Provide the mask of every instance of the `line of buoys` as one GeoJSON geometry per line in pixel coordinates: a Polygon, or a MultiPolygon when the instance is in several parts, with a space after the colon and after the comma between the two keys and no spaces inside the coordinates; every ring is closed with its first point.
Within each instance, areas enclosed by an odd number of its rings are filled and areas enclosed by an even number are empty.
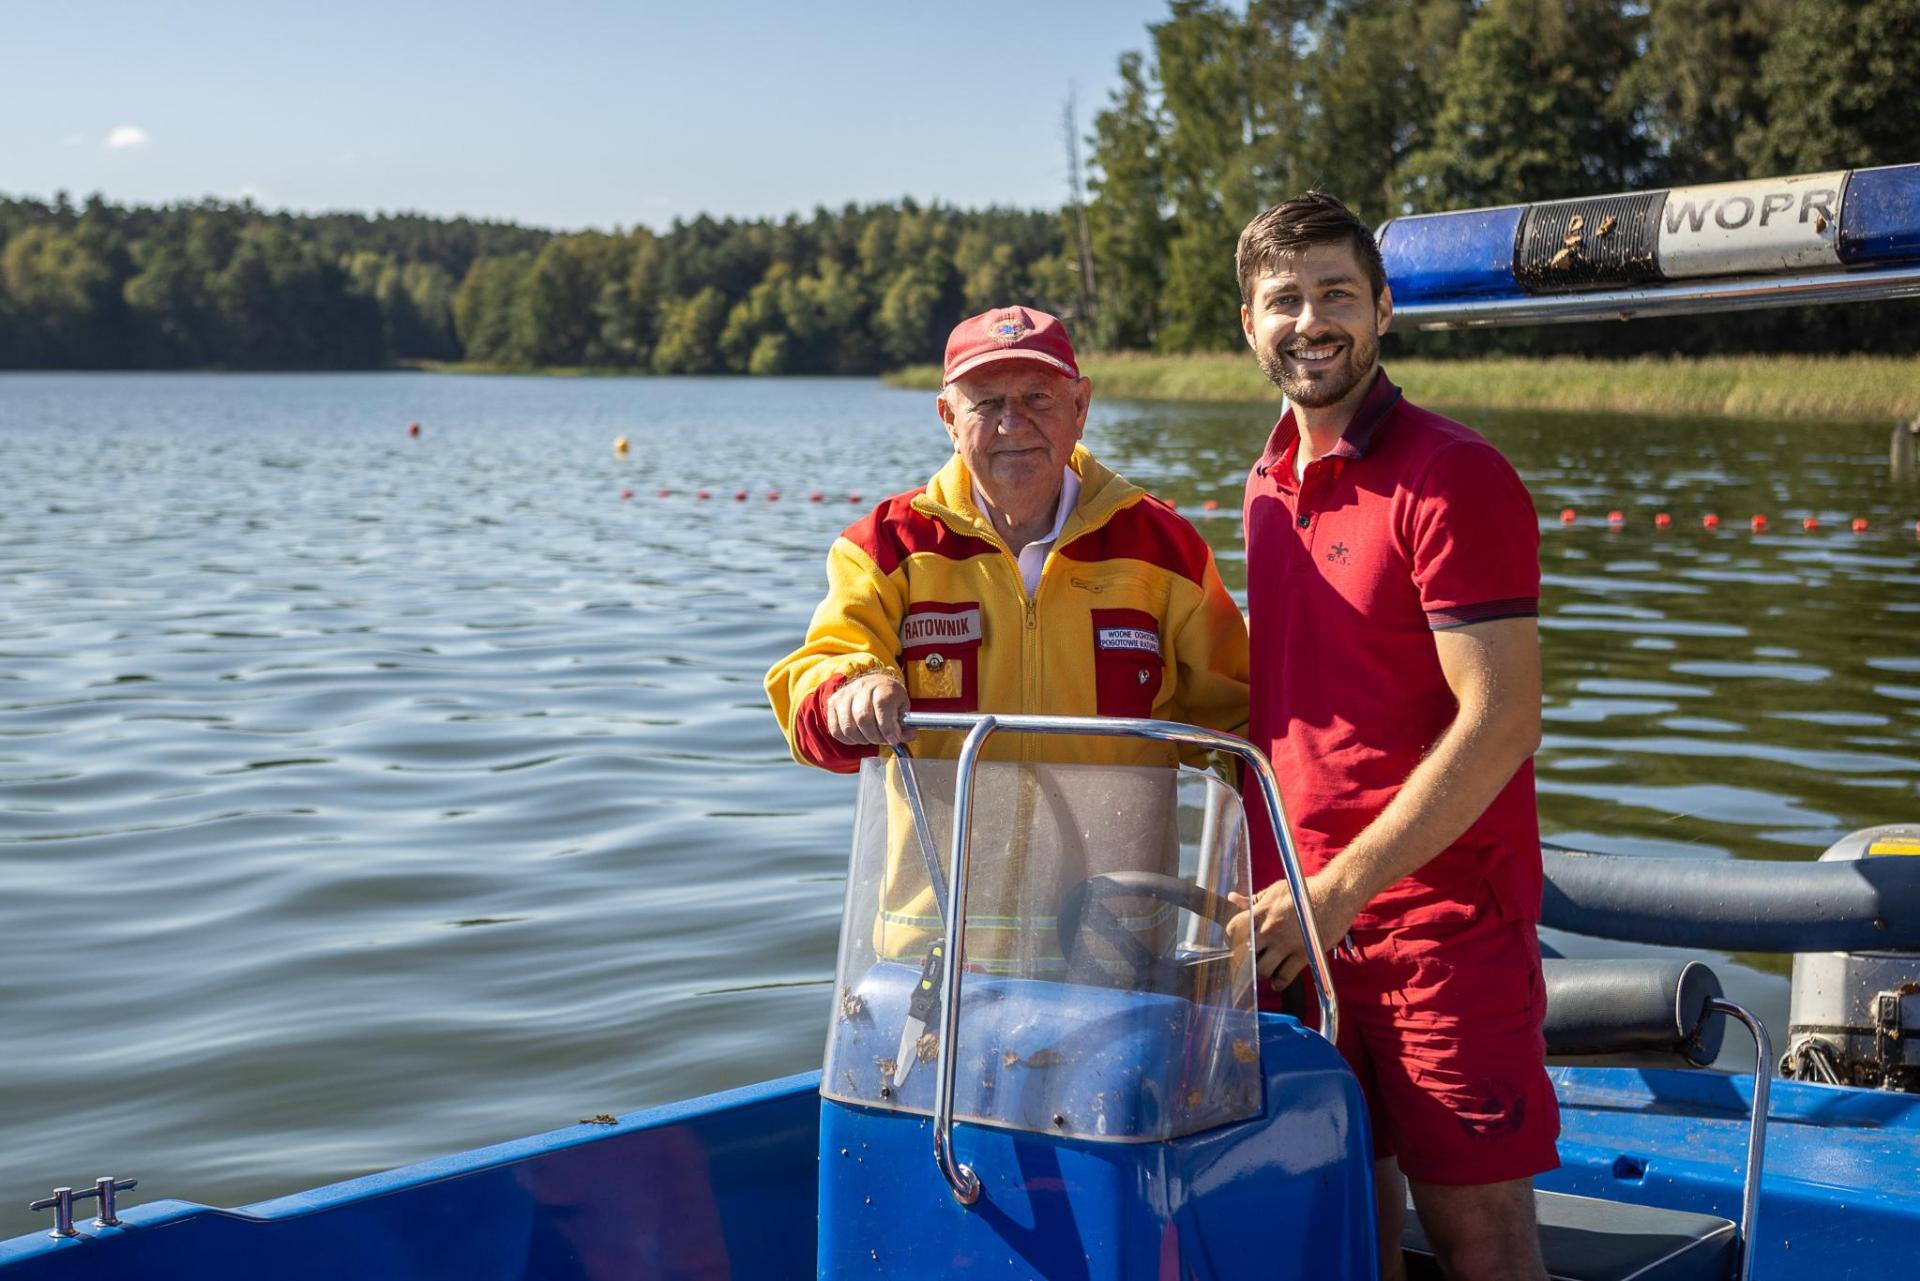
{"type": "MultiPolygon", "coordinates": [[[[1606,512],[1605,523],[1610,532],[1624,531],[1630,523],[1627,513],[1622,508],[1606,512]]],[[[1658,511],[1652,517],[1651,523],[1656,530],[1665,531],[1673,529],[1675,517],[1668,511],[1658,511]]],[[[1764,533],[1770,529],[1770,517],[1765,513],[1753,513],[1748,521],[1751,532],[1764,533]]],[[[1867,517],[1852,517],[1846,526],[1854,535],[1870,532],[1871,523],[1867,517]]],[[[1702,513],[1700,524],[1703,529],[1713,531],[1721,528],[1722,518],[1717,512],[1702,513]]],[[[1576,508],[1566,507],[1559,512],[1559,523],[1569,527],[1577,525],[1580,519],[1576,508]]],[[[1817,515],[1808,515],[1800,519],[1800,529],[1815,533],[1825,527],[1817,515]]],[[[1199,503],[1200,511],[1217,514],[1223,509],[1220,500],[1208,498],[1199,503]]],[[[828,502],[828,493],[813,489],[807,497],[810,504],[828,502]]],[[[742,489],[732,492],[733,501],[744,503],[752,497],[752,491],[742,489]]],[[[783,497],[780,490],[766,490],[763,494],[765,502],[776,503],[783,497]]],[[[698,502],[712,499],[711,490],[699,489],[691,494],[698,502]]],[[[664,500],[673,497],[676,491],[667,487],[657,489],[657,498],[664,500]]],[[[856,506],[863,501],[860,492],[848,492],[845,501],[856,506]]],[[[624,489],[618,492],[622,501],[634,497],[634,490],[624,489]]],[[[1916,536],[1920,538],[1920,520],[1913,525],[1916,536]]]]}
{"type": "MultiPolygon", "coordinates": [[[[1616,509],[1608,512],[1605,519],[1609,530],[1621,530],[1627,526],[1628,521],[1625,511],[1616,509]]],[[[1748,521],[1751,532],[1759,533],[1769,531],[1771,518],[1765,513],[1754,513],[1748,521]]],[[[1674,518],[1670,512],[1661,511],[1654,514],[1652,521],[1654,528],[1664,531],[1673,528],[1674,518]]],[[[1860,534],[1869,532],[1872,523],[1866,517],[1853,517],[1847,525],[1851,533],[1860,534]]],[[[1580,523],[1576,508],[1568,507],[1559,511],[1559,522],[1564,526],[1572,526],[1580,523]]],[[[1711,531],[1720,528],[1721,518],[1718,513],[1708,512],[1701,516],[1701,527],[1711,531]]],[[[1807,515],[1800,520],[1800,527],[1807,531],[1818,531],[1824,527],[1818,515],[1807,515]]],[[[1217,504],[1208,503],[1206,508],[1211,511],[1217,504]]],[[[1916,522],[1916,533],[1920,533],[1920,522],[1916,522]]]]}

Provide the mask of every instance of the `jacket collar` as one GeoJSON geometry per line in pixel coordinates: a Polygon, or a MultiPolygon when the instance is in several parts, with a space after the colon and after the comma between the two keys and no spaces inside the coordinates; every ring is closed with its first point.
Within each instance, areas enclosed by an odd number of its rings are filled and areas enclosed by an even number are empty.
{"type": "MultiPolygon", "coordinates": [[[[1146,493],[1098,462],[1083,445],[1076,444],[1068,464],[1081,481],[1078,501],[1061,528],[1055,546],[1062,546],[1077,537],[1106,523],[1118,512],[1142,499],[1146,493]]],[[[930,480],[924,492],[912,500],[913,510],[942,521],[957,532],[1006,544],[972,500],[972,476],[957,453],[930,480]]]]}

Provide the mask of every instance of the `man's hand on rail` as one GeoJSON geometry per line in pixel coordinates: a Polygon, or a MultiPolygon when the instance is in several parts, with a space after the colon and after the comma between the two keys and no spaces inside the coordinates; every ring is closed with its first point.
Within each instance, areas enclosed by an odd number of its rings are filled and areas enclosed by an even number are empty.
{"type": "Polygon", "coordinates": [[[876,670],[849,681],[829,698],[826,709],[827,729],[834,738],[845,744],[881,746],[914,741],[915,731],[902,724],[902,717],[911,707],[905,686],[892,672],[876,670]]]}

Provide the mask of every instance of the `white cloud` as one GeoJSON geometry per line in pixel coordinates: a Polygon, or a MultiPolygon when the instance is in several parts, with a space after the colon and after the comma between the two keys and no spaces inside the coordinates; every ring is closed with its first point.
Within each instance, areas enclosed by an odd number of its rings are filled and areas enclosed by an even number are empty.
{"type": "Polygon", "coordinates": [[[106,137],[105,146],[111,149],[139,148],[148,144],[150,140],[149,135],[140,127],[129,125],[121,125],[112,129],[106,137]]]}

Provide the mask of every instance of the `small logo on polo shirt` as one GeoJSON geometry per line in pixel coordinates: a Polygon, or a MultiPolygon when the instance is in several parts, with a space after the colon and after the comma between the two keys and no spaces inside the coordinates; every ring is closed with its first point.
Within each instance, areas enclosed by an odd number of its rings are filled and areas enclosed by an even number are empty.
{"type": "Polygon", "coordinates": [[[1343,566],[1349,564],[1349,549],[1345,543],[1341,542],[1332,546],[1326,554],[1326,560],[1343,566]]]}

